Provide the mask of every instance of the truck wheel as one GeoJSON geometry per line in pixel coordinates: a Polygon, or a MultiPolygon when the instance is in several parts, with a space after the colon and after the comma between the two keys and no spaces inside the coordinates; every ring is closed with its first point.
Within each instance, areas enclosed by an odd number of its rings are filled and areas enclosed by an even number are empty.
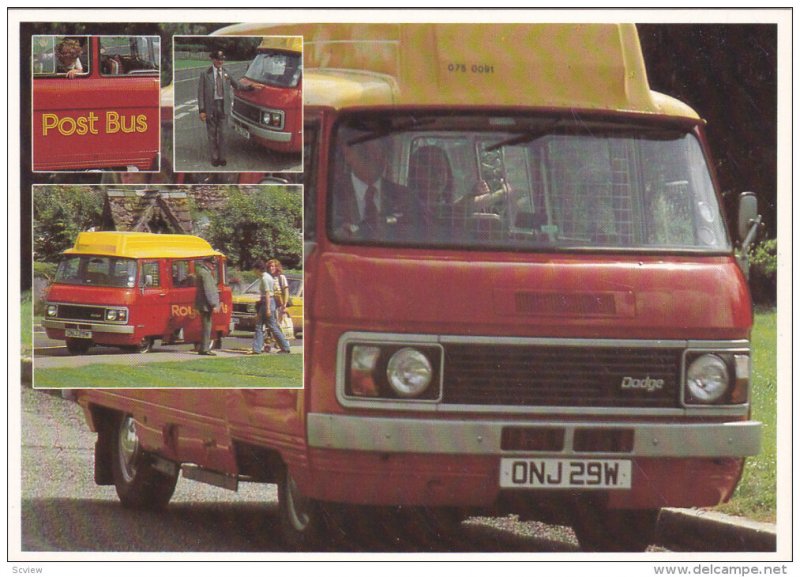
{"type": "Polygon", "coordinates": [[[132,416],[127,414],[120,417],[110,429],[114,437],[112,441],[112,474],[117,493],[123,506],[130,508],[145,509],[160,509],[167,505],[175,489],[178,476],[171,476],[155,469],[148,454],[141,449],[136,431],[136,424],[132,416]]]}
{"type": "Polygon", "coordinates": [[[285,545],[295,550],[306,550],[317,544],[324,531],[325,525],[323,508],[319,503],[300,494],[288,468],[284,466],[280,474],[278,485],[279,511],[281,534],[285,545]]]}
{"type": "Polygon", "coordinates": [[[587,506],[576,511],[573,519],[572,526],[582,550],[589,552],[643,552],[653,542],[659,513],[659,509],[637,510],[615,510],[607,509],[601,506],[587,506]]]}
{"type": "Polygon", "coordinates": [[[151,337],[145,337],[137,344],[126,348],[132,352],[143,353],[141,354],[152,352],[154,344],[154,339],[151,337]]]}
{"type": "Polygon", "coordinates": [[[92,341],[85,339],[66,338],[66,346],[70,354],[75,355],[83,354],[87,352],[92,345],[92,341]]]}

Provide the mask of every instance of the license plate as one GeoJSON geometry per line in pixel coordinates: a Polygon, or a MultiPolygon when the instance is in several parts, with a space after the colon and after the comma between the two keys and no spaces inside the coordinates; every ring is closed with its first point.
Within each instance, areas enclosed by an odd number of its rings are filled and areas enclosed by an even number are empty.
{"type": "Polygon", "coordinates": [[[627,460],[550,459],[513,458],[505,458],[501,460],[500,475],[500,488],[546,488],[631,489],[631,461],[627,460]]]}
{"type": "Polygon", "coordinates": [[[243,126],[238,123],[234,123],[233,125],[234,131],[244,138],[249,140],[250,138],[250,134],[248,130],[243,126]]]}
{"type": "Polygon", "coordinates": [[[74,338],[91,339],[92,337],[92,331],[90,330],[79,329],[67,328],[65,331],[65,336],[70,338],[74,338]]]}

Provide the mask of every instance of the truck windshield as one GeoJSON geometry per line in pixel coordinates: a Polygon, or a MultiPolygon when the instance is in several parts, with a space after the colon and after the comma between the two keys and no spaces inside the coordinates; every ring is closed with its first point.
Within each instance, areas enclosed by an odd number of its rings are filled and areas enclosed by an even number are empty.
{"type": "Polygon", "coordinates": [[[60,263],[56,272],[55,283],[89,286],[120,287],[135,288],[137,265],[134,259],[100,256],[81,255],[83,256],[67,256],[60,263]]]}
{"type": "Polygon", "coordinates": [[[272,86],[293,88],[297,86],[300,80],[302,69],[302,56],[298,53],[269,50],[259,52],[249,66],[245,76],[251,80],[272,86]]]}
{"type": "Polygon", "coordinates": [[[336,131],[328,233],[336,241],[360,244],[397,244],[519,250],[638,250],[728,252],[731,248],[702,148],[694,134],[670,127],[591,120],[573,115],[569,117],[496,117],[449,114],[438,116],[427,113],[423,116],[355,117],[340,122],[336,131]]]}

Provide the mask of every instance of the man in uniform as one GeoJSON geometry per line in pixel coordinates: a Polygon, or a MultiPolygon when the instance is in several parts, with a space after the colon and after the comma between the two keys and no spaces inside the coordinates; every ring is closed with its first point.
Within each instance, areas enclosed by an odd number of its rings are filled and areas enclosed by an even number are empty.
{"type": "Polygon", "coordinates": [[[226,56],[222,50],[215,50],[209,54],[213,64],[200,75],[198,87],[198,103],[200,120],[206,123],[208,138],[208,146],[212,166],[224,166],[228,163],[224,157],[224,136],[225,120],[227,112],[230,108],[230,95],[226,85],[230,83],[236,90],[249,91],[263,88],[262,84],[242,83],[233,79],[223,65],[226,56]]]}
{"type": "Polygon", "coordinates": [[[201,340],[198,351],[199,355],[217,356],[211,350],[212,314],[219,311],[220,305],[218,288],[215,280],[211,272],[216,262],[212,256],[202,260],[196,261],[196,286],[195,307],[201,317],[202,329],[201,340]]]}

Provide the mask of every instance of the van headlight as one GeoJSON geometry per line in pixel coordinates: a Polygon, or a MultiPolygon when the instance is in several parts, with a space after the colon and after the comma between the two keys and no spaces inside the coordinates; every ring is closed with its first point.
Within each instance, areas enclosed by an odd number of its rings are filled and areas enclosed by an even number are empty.
{"type": "Polygon", "coordinates": [[[58,313],[58,306],[54,304],[48,304],[46,310],[46,316],[51,317],[56,317],[58,313]]]}
{"type": "Polygon", "coordinates": [[[273,128],[282,128],[283,124],[283,113],[279,111],[263,111],[262,116],[262,123],[266,126],[273,128]]]}
{"type": "Polygon", "coordinates": [[[105,314],[105,320],[113,322],[127,322],[127,309],[119,308],[107,308],[105,314]]]}
{"type": "Polygon", "coordinates": [[[367,343],[351,344],[347,347],[345,382],[345,396],[352,397],[382,399],[424,400],[429,401],[438,399],[441,391],[441,348],[433,345],[408,345],[367,343]]]}
{"type": "Polygon", "coordinates": [[[393,354],[389,360],[386,373],[388,381],[392,389],[400,396],[406,398],[417,397],[426,390],[432,381],[433,369],[430,360],[421,352],[412,348],[403,348],[393,354]]]}
{"type": "Polygon", "coordinates": [[[731,386],[730,372],[727,363],[719,356],[715,354],[704,354],[694,359],[689,365],[686,374],[687,403],[712,404],[717,403],[725,397],[731,386]]]}

